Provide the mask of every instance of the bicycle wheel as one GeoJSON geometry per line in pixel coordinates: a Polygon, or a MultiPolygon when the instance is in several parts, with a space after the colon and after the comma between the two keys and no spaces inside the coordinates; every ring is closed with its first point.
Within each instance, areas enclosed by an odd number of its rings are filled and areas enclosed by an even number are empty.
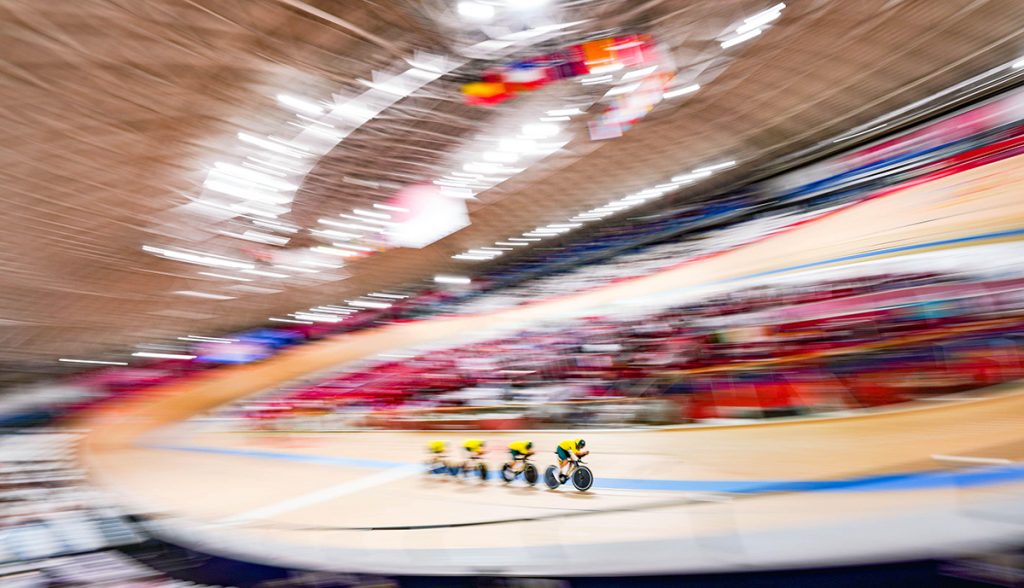
{"type": "Polygon", "coordinates": [[[513,481],[515,477],[515,474],[510,464],[507,463],[502,466],[501,472],[501,476],[505,483],[509,483],[513,481]]]}
{"type": "Polygon", "coordinates": [[[488,474],[489,474],[487,465],[483,463],[480,463],[477,469],[480,477],[481,481],[486,481],[488,478],[488,474]]]}
{"type": "Polygon", "coordinates": [[[584,492],[588,490],[592,487],[594,481],[592,472],[588,467],[580,465],[572,475],[572,481],[575,488],[579,491],[584,492]]]}
{"type": "Polygon", "coordinates": [[[535,485],[538,480],[538,471],[536,467],[532,464],[527,463],[524,469],[524,478],[526,482],[530,485],[535,485]]]}
{"type": "Polygon", "coordinates": [[[557,489],[560,485],[557,478],[557,470],[556,466],[552,465],[547,467],[544,474],[544,482],[547,487],[552,490],[557,489]]]}

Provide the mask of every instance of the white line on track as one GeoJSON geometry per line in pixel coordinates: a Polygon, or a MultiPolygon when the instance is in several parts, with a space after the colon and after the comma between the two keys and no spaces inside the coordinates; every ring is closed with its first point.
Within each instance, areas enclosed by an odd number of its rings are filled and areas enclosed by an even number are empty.
{"type": "Polygon", "coordinates": [[[220,520],[218,524],[228,525],[245,523],[254,520],[267,518],[313,505],[389,483],[404,478],[423,473],[423,465],[411,465],[392,468],[367,476],[325,488],[303,495],[234,515],[220,520]]]}

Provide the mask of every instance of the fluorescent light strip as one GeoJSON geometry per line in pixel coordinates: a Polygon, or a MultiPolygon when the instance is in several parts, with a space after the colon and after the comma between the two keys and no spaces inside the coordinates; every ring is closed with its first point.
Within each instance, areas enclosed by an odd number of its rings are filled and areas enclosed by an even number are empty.
{"type": "Polygon", "coordinates": [[[697,83],[667,91],[663,95],[663,99],[669,99],[698,91],[702,87],[697,83]]]}
{"type": "Polygon", "coordinates": [[[105,365],[128,366],[127,362],[110,361],[81,359],[73,358],[58,358],[59,362],[83,364],[105,365]]]}
{"type": "Polygon", "coordinates": [[[149,352],[134,352],[131,356],[144,358],[167,359],[177,359],[188,360],[195,359],[196,355],[176,354],[149,352]]]}
{"type": "Polygon", "coordinates": [[[361,209],[353,209],[353,213],[357,215],[373,218],[387,220],[392,218],[392,216],[388,214],[384,213],[379,213],[365,210],[361,209]]]}
{"type": "Polygon", "coordinates": [[[202,292],[185,290],[183,291],[176,291],[172,293],[185,296],[215,300],[225,300],[234,299],[235,297],[202,292]]]}
{"type": "Polygon", "coordinates": [[[302,324],[310,325],[315,323],[311,321],[298,320],[281,318],[275,317],[271,317],[267,320],[271,321],[287,323],[302,324]]]}
{"type": "Polygon", "coordinates": [[[753,38],[761,34],[762,30],[760,28],[756,28],[727,40],[720,43],[721,48],[725,49],[744,42],[753,38]]]}
{"type": "Polygon", "coordinates": [[[390,308],[393,304],[374,301],[352,300],[345,301],[352,306],[363,308],[378,309],[383,309],[390,308]]]}
{"type": "Polygon", "coordinates": [[[387,205],[377,203],[373,203],[373,207],[381,210],[396,212],[401,212],[405,213],[409,212],[409,209],[395,206],[387,205]]]}
{"type": "Polygon", "coordinates": [[[277,278],[288,278],[288,275],[271,272],[260,270],[250,269],[252,270],[242,270],[243,273],[262,276],[266,277],[277,278]]]}
{"type": "Polygon", "coordinates": [[[434,280],[435,283],[448,284],[467,284],[471,283],[471,279],[467,277],[460,276],[444,275],[435,275],[434,280]]]}
{"type": "Polygon", "coordinates": [[[210,272],[199,272],[200,275],[225,279],[237,281],[248,282],[254,281],[252,279],[248,278],[233,276],[224,275],[210,272]]]}

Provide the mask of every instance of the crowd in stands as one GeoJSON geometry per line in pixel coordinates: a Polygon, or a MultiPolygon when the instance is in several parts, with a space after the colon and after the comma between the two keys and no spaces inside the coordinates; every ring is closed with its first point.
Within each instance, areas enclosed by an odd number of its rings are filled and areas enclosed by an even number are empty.
{"type": "Polygon", "coordinates": [[[508,410],[534,415],[526,420],[560,425],[591,425],[613,408],[619,418],[635,419],[637,412],[658,423],[721,417],[758,416],[865,407],[904,401],[919,395],[961,391],[1023,376],[1020,330],[1024,323],[1024,299],[1018,294],[1024,279],[976,280],[968,276],[919,273],[865,276],[822,282],[779,284],[725,293],[696,303],[628,317],[593,317],[549,323],[508,335],[398,359],[380,358],[322,380],[271,393],[223,410],[221,416],[241,416],[263,427],[400,426],[399,419],[422,423],[476,425],[482,420],[509,421],[508,410]],[[582,405],[594,414],[579,416],[582,405]]]}

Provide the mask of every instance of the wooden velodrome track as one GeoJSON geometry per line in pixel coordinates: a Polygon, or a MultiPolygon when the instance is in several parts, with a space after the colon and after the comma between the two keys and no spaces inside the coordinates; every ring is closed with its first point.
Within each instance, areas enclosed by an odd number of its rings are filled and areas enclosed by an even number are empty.
{"type": "MultiPolygon", "coordinates": [[[[611,574],[747,569],[928,556],[1024,538],[1024,470],[1019,463],[948,471],[931,457],[936,453],[1020,461],[1024,456],[1024,387],[1010,386],[975,399],[841,418],[790,421],[759,425],[585,432],[597,481],[591,493],[464,482],[422,474],[424,442],[437,436],[458,442],[459,436],[379,431],[295,435],[204,432],[179,422],[213,407],[307,374],[394,348],[439,342],[458,336],[601,308],[622,300],[689,292],[727,280],[741,286],[768,274],[778,275],[859,260],[1024,238],[1024,160],[1021,156],[912,186],[843,209],[755,243],[653,275],[567,297],[488,314],[391,325],[296,348],[262,364],[227,368],[92,416],[85,458],[95,480],[135,507],[155,515],[155,529],[171,539],[217,553],[311,568],[391,573],[611,574]]],[[[505,457],[497,448],[525,435],[542,449],[537,465],[552,463],[551,448],[568,433],[480,433],[490,443],[492,468],[505,457]]]]}

